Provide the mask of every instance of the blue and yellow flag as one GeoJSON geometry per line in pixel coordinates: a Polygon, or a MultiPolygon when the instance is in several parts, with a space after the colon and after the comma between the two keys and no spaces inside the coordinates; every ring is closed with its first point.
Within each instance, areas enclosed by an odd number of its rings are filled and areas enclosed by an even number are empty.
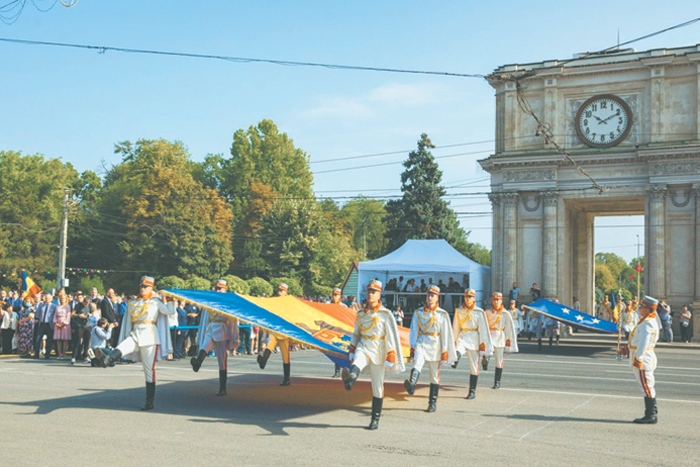
{"type": "Polygon", "coordinates": [[[528,305],[523,305],[523,307],[540,313],[544,315],[571,326],[585,330],[616,334],[618,331],[618,326],[613,322],[597,318],[577,310],[549,300],[542,298],[528,305]]]}
{"type": "Polygon", "coordinates": [[[27,297],[33,297],[41,292],[41,288],[29,277],[24,270],[22,273],[22,288],[23,294],[22,292],[21,299],[23,300],[27,297]]]}

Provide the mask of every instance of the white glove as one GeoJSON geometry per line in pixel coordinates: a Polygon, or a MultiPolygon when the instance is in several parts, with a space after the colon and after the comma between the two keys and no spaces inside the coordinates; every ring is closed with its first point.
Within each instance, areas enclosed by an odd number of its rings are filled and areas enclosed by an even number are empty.
{"type": "Polygon", "coordinates": [[[385,361],[385,369],[391,369],[393,367],[394,363],[387,361],[385,361]]]}

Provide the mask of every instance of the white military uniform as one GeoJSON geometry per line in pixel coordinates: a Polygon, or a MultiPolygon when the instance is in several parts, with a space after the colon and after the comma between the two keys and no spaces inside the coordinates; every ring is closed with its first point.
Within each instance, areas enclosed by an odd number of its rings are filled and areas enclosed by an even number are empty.
{"type": "Polygon", "coordinates": [[[489,329],[484,310],[478,307],[469,310],[464,306],[456,308],[453,323],[453,333],[456,338],[456,351],[462,355],[466,354],[468,356],[469,370],[470,375],[479,376],[479,355],[489,356],[493,354],[493,346],[489,329]]]}
{"type": "Polygon", "coordinates": [[[146,383],[155,383],[156,378],[155,371],[155,363],[163,357],[158,353],[161,345],[172,349],[171,339],[168,324],[168,316],[176,313],[174,303],[170,302],[166,305],[159,299],[153,296],[146,300],[139,298],[128,301],[128,310],[123,319],[117,349],[126,357],[133,354],[130,358],[135,361],[142,360],[146,383]]]}
{"type": "Polygon", "coordinates": [[[630,364],[635,374],[636,379],[645,397],[652,398],[656,398],[654,373],[657,363],[657,359],[654,351],[655,345],[659,338],[659,334],[660,326],[656,318],[656,313],[650,313],[647,317],[643,319],[634,327],[630,336],[630,364]]]}
{"type": "Polygon", "coordinates": [[[198,344],[203,351],[207,354],[214,349],[217,358],[219,370],[228,370],[228,352],[234,350],[238,344],[238,320],[234,318],[221,313],[214,314],[205,309],[201,316],[199,336],[204,336],[198,340],[198,344]]]}
{"type": "Polygon", "coordinates": [[[492,310],[494,308],[489,308],[486,313],[488,323],[496,361],[496,367],[501,369],[503,368],[504,352],[513,353],[518,352],[517,339],[517,335],[511,314],[504,310],[500,312],[492,310]]]}
{"type": "Polygon", "coordinates": [[[370,373],[371,379],[373,396],[377,398],[383,398],[383,387],[385,371],[392,373],[401,372],[405,370],[400,340],[395,320],[390,311],[382,306],[375,310],[365,309],[358,312],[354,331],[352,335],[350,349],[350,361],[361,371],[370,373]]]}
{"type": "Polygon", "coordinates": [[[414,312],[410,330],[410,345],[414,352],[414,369],[420,373],[424,365],[428,363],[431,384],[439,384],[440,374],[440,363],[450,364],[457,359],[454,342],[454,338],[448,313],[444,310],[436,306],[432,311],[424,306],[414,312]]]}
{"type": "Polygon", "coordinates": [[[627,333],[631,333],[640,317],[638,315],[632,308],[633,307],[628,307],[625,311],[621,313],[620,318],[620,323],[623,331],[627,333]]]}
{"type": "Polygon", "coordinates": [[[520,331],[524,329],[523,319],[524,317],[524,312],[516,307],[516,308],[507,310],[511,315],[514,323],[516,331],[516,335],[520,333],[520,331]]]}

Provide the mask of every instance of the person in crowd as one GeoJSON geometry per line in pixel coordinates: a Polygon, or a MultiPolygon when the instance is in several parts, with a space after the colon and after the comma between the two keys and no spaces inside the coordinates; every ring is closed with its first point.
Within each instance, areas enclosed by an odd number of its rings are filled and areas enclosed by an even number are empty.
{"type": "Polygon", "coordinates": [[[421,278],[419,289],[420,292],[422,293],[426,293],[428,287],[425,282],[425,279],[421,278]]]}
{"type": "Polygon", "coordinates": [[[660,300],[658,307],[658,314],[661,322],[663,333],[663,341],[668,343],[672,343],[673,341],[672,318],[673,316],[670,305],[667,304],[665,300],[660,300]]]}
{"type": "Polygon", "coordinates": [[[531,299],[531,302],[534,302],[540,298],[541,298],[541,290],[537,283],[533,283],[532,286],[529,291],[531,299]]]}
{"type": "Polygon", "coordinates": [[[440,364],[450,364],[457,360],[454,343],[454,338],[448,313],[438,306],[440,293],[439,287],[433,286],[427,290],[425,305],[417,309],[413,315],[410,330],[410,339],[411,353],[410,357],[414,362],[409,378],[403,382],[409,394],[413,395],[419,377],[424,365],[428,365],[430,380],[430,388],[427,412],[435,412],[439,392],[440,376],[440,364]]]}
{"type": "MultiPolygon", "coordinates": [[[[108,342],[111,338],[112,330],[119,325],[115,322],[109,323],[106,318],[100,318],[92,329],[90,340],[90,346],[94,354],[97,349],[102,349],[106,348],[108,342]]],[[[98,366],[98,362],[94,360],[90,362],[92,367],[98,366]]]]}
{"type": "MultiPolygon", "coordinates": [[[[116,322],[118,323],[118,315],[116,309],[118,305],[117,302],[117,298],[114,289],[109,288],[104,298],[97,302],[94,298],[92,301],[97,303],[101,312],[101,317],[107,319],[110,324],[116,322]]],[[[115,348],[117,346],[117,342],[119,335],[118,331],[117,332],[112,333],[111,341],[107,343],[109,347],[115,348]]],[[[95,288],[93,288],[94,291],[97,292],[95,288]]]]}
{"type": "Polygon", "coordinates": [[[15,313],[19,313],[20,312],[23,305],[23,302],[20,294],[19,291],[13,291],[12,294],[12,309],[15,313]]]}
{"type": "MultiPolygon", "coordinates": [[[[290,341],[286,336],[270,333],[267,345],[262,354],[258,355],[257,360],[260,368],[264,369],[273,350],[279,345],[281,354],[282,354],[284,379],[280,386],[289,386],[290,384],[291,365],[290,350],[290,341]]],[[[288,288],[287,284],[282,283],[278,285],[277,295],[278,297],[286,296],[288,292],[288,288]]]]}
{"type": "Polygon", "coordinates": [[[512,287],[509,292],[509,303],[510,301],[514,301],[517,303],[519,300],[520,292],[520,288],[518,287],[516,282],[513,282],[512,287]]]}
{"type": "Polygon", "coordinates": [[[549,346],[552,347],[555,337],[556,339],[556,345],[560,345],[559,344],[561,332],[561,323],[557,320],[551,317],[547,317],[544,322],[545,329],[549,337],[549,346]]]}
{"type": "Polygon", "coordinates": [[[35,318],[37,322],[38,327],[35,331],[35,347],[34,358],[40,358],[43,338],[46,337],[46,345],[44,353],[46,359],[49,359],[51,351],[54,345],[54,316],[57,305],[52,303],[53,297],[50,293],[43,294],[43,302],[37,305],[35,318]]]}
{"type": "Polygon", "coordinates": [[[97,288],[93,287],[91,290],[89,298],[91,303],[96,303],[99,308],[101,301],[101,299],[98,292],[97,288]]]}
{"type": "Polygon", "coordinates": [[[187,338],[189,341],[189,345],[190,349],[188,349],[187,355],[196,356],[199,350],[197,344],[198,329],[200,325],[201,309],[193,304],[188,304],[184,306],[187,313],[187,325],[189,328],[187,334],[187,338]]]}
{"type": "Polygon", "coordinates": [[[403,326],[403,321],[405,316],[401,306],[400,304],[397,304],[393,312],[394,317],[396,321],[397,326],[403,326]]]}
{"type": "Polygon", "coordinates": [[[534,310],[530,310],[529,315],[529,334],[528,339],[530,340],[533,335],[536,337],[538,344],[538,351],[542,351],[542,341],[544,322],[544,316],[540,313],[534,310]]]}
{"type": "Polygon", "coordinates": [[[405,371],[398,332],[395,321],[390,311],[381,305],[382,283],[377,280],[372,280],[367,287],[367,306],[358,313],[349,348],[349,354],[351,365],[350,369],[342,368],[342,379],[346,390],[350,391],[359,376],[360,372],[367,369],[371,376],[371,384],[373,397],[369,430],[377,430],[382,410],[384,389],[384,376],[386,371],[393,373],[405,371]]]}
{"type": "Polygon", "coordinates": [[[71,316],[71,312],[69,304],[69,298],[65,291],[61,290],[58,296],[59,305],[56,307],[53,320],[54,326],[54,331],[53,338],[57,345],[58,358],[62,359],[66,357],[66,352],[68,344],[71,338],[71,329],[70,324],[71,316]]]}
{"type": "Polygon", "coordinates": [[[511,315],[515,326],[516,331],[516,335],[520,336],[521,331],[524,330],[523,320],[524,316],[524,312],[518,308],[515,300],[510,300],[508,311],[511,315]]]}
{"type": "Polygon", "coordinates": [[[251,332],[252,324],[244,323],[239,325],[240,341],[240,345],[237,350],[242,354],[252,355],[251,346],[251,332]]]}
{"type": "Polygon", "coordinates": [[[87,350],[90,344],[90,331],[88,327],[89,300],[84,297],[82,292],[78,291],[74,296],[73,304],[71,315],[71,323],[73,330],[73,355],[71,363],[75,364],[79,360],[83,360],[87,358],[87,350]]]}
{"type": "MultiPolygon", "coordinates": [[[[174,351],[174,358],[181,359],[185,355],[184,348],[188,330],[186,329],[176,329],[174,351]]],[[[185,301],[180,299],[176,311],[177,312],[178,328],[182,328],[187,326],[187,313],[185,309],[185,301]]]]}
{"type": "Polygon", "coordinates": [[[26,297],[24,303],[24,305],[19,317],[18,342],[18,352],[20,356],[25,357],[30,356],[34,346],[34,342],[33,340],[35,323],[34,325],[35,310],[34,306],[35,302],[33,297],[26,297]]]}
{"type": "Polygon", "coordinates": [[[581,304],[579,299],[577,296],[573,296],[573,303],[572,307],[574,310],[581,311],[581,304]]]}
{"type": "Polygon", "coordinates": [[[254,355],[259,353],[258,342],[258,338],[260,330],[258,326],[253,326],[251,329],[251,336],[250,340],[251,346],[251,351],[254,355]]]}
{"type": "Polygon", "coordinates": [[[476,307],[476,292],[472,289],[467,289],[464,294],[464,304],[455,310],[453,322],[453,332],[455,340],[457,358],[451,367],[456,369],[462,355],[467,354],[470,374],[469,393],[466,399],[474,399],[478,381],[479,371],[479,355],[489,356],[494,352],[486,317],[483,309],[476,307]]]}
{"type": "Polygon", "coordinates": [[[0,328],[1,328],[2,348],[2,354],[9,355],[13,353],[13,340],[19,324],[19,315],[14,310],[13,304],[7,303],[2,303],[2,318],[0,328]]]}
{"type": "Polygon", "coordinates": [[[680,325],[681,337],[681,341],[685,343],[689,343],[692,337],[692,333],[691,322],[692,314],[690,310],[688,305],[683,305],[681,313],[679,317],[680,325]]]}
{"type": "MultiPolygon", "coordinates": [[[[239,331],[238,320],[222,313],[212,314],[205,310],[202,317],[200,327],[200,349],[197,357],[193,357],[190,362],[194,371],[198,372],[207,355],[213,350],[215,351],[219,368],[219,392],[215,395],[220,396],[226,395],[228,360],[228,351],[231,351],[237,347],[239,342],[239,331]]],[[[214,290],[221,293],[226,293],[227,283],[225,280],[219,279],[215,285],[214,290]]]]}
{"type": "Polygon", "coordinates": [[[142,361],[146,384],[146,403],[141,411],[149,411],[154,409],[154,405],[156,378],[155,365],[160,356],[158,346],[162,344],[166,349],[172,347],[168,330],[166,316],[177,313],[171,300],[166,299],[167,305],[153,294],[154,278],[147,276],[142,276],[139,287],[140,292],[138,299],[130,301],[128,311],[124,318],[120,333],[119,344],[115,349],[99,348],[95,352],[98,365],[105,368],[121,360],[123,356],[134,354],[142,361]]]}
{"type": "MultiPolygon", "coordinates": [[[[496,363],[495,376],[493,389],[499,389],[502,375],[504,360],[504,352],[514,353],[518,352],[517,337],[514,324],[511,315],[503,310],[503,297],[501,292],[496,292],[492,294],[492,306],[486,311],[486,315],[489,325],[496,363]]],[[[482,357],[482,363],[483,369],[487,371],[490,358],[482,357]]]]}
{"type": "Polygon", "coordinates": [[[654,371],[657,365],[657,361],[654,349],[659,336],[659,326],[656,320],[656,311],[658,307],[659,301],[646,295],[639,305],[640,319],[630,335],[629,353],[630,365],[633,370],[637,381],[644,395],[645,403],[645,413],[643,417],[634,420],[634,423],[643,424],[656,424],[658,411],[656,397],[654,371]]]}
{"type": "Polygon", "coordinates": [[[625,339],[629,342],[629,337],[631,332],[639,319],[637,312],[632,308],[631,301],[625,309],[620,315],[620,325],[622,330],[625,334],[625,339]]]}
{"type": "Polygon", "coordinates": [[[608,295],[606,295],[598,308],[598,312],[597,317],[603,320],[611,321],[613,317],[612,310],[612,306],[610,301],[608,295]]]}

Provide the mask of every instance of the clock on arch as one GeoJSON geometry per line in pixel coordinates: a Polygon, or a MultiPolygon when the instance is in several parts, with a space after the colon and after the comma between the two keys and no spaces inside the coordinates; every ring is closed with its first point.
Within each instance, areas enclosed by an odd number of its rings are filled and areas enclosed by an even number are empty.
{"type": "Polygon", "coordinates": [[[615,146],[625,139],[632,127],[633,117],[631,110],[627,103],[619,97],[611,94],[604,94],[591,97],[580,106],[575,117],[575,126],[579,139],[588,146],[598,148],[605,148],[615,146]]]}

